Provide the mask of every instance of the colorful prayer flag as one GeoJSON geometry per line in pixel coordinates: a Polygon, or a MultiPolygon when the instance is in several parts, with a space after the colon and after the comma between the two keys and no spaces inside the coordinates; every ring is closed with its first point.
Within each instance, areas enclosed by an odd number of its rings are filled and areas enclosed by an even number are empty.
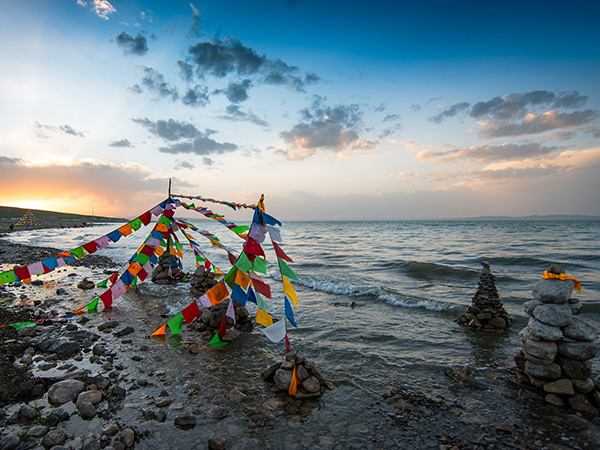
{"type": "Polygon", "coordinates": [[[283,277],[282,275],[284,295],[285,294],[293,301],[294,307],[295,308],[298,302],[298,300],[294,289],[290,281],[284,276],[283,277]]]}
{"type": "Polygon", "coordinates": [[[294,318],[293,311],[292,307],[288,298],[285,294],[284,296],[285,306],[284,305],[285,311],[285,315],[286,317],[293,326],[297,328],[297,325],[294,318]]]}
{"type": "Polygon", "coordinates": [[[213,346],[216,347],[222,347],[228,345],[228,343],[226,342],[221,341],[221,340],[218,333],[216,333],[213,338],[209,341],[207,345],[213,346]]]}
{"type": "Polygon", "coordinates": [[[289,267],[281,258],[278,258],[278,260],[280,271],[282,275],[294,280],[298,280],[298,278],[296,275],[289,267]]]}
{"type": "Polygon", "coordinates": [[[190,324],[194,319],[200,315],[201,315],[201,312],[196,301],[194,300],[191,304],[186,307],[181,313],[183,317],[187,324],[190,324]]]}
{"type": "Polygon", "coordinates": [[[264,311],[260,309],[257,309],[256,322],[257,323],[262,325],[266,327],[273,325],[273,320],[271,315],[264,311]]]}
{"type": "Polygon", "coordinates": [[[167,322],[167,324],[169,327],[173,335],[177,335],[181,332],[182,328],[182,321],[183,317],[181,312],[167,322]]]}
{"type": "Polygon", "coordinates": [[[285,319],[284,317],[270,326],[262,329],[261,330],[267,337],[271,342],[277,343],[281,341],[286,335],[285,319]]]}

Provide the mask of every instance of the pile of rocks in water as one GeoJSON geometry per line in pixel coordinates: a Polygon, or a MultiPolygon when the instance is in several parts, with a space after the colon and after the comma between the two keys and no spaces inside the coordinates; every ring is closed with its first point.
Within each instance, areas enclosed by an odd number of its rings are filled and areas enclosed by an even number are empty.
{"type": "Polygon", "coordinates": [[[506,329],[510,322],[509,316],[500,300],[500,296],[495,284],[495,277],[491,272],[490,265],[482,260],[481,264],[483,267],[478,285],[477,290],[472,300],[472,305],[467,309],[466,313],[461,315],[456,321],[460,324],[474,329],[488,332],[506,329]]]}
{"type": "Polygon", "coordinates": [[[210,270],[206,270],[204,266],[199,266],[195,271],[190,281],[190,293],[195,297],[200,297],[217,284],[217,280],[215,280],[216,274],[210,270]]]}
{"type": "Polygon", "coordinates": [[[175,284],[181,282],[184,274],[178,266],[179,261],[177,257],[169,253],[168,247],[167,250],[161,254],[158,260],[157,265],[152,273],[151,281],[157,284],[175,284]]]}
{"type": "Polygon", "coordinates": [[[208,338],[215,334],[219,329],[226,314],[229,303],[233,301],[234,309],[236,319],[235,326],[232,318],[228,316],[226,319],[228,327],[232,327],[236,330],[249,332],[253,330],[255,322],[249,313],[246,307],[230,299],[227,301],[223,301],[210,308],[205,308],[201,310],[201,314],[189,324],[191,328],[201,332],[206,332],[208,338]]]}
{"type": "Polygon", "coordinates": [[[317,398],[323,395],[326,389],[333,390],[333,385],[324,379],[314,362],[308,359],[289,353],[283,362],[278,363],[264,370],[261,376],[263,380],[274,384],[273,389],[275,392],[288,391],[292,381],[294,365],[296,366],[296,374],[298,381],[297,389],[295,399],[304,399],[317,398]]]}
{"type": "MultiPolygon", "coordinates": [[[[598,333],[594,328],[575,316],[582,312],[583,306],[577,299],[570,297],[576,282],[568,279],[541,279],[533,288],[532,295],[535,300],[524,303],[525,312],[530,316],[527,327],[519,332],[524,346],[515,356],[515,361],[518,367],[523,370],[530,384],[544,391],[546,402],[560,406],[567,403],[575,410],[594,416],[598,415],[597,409],[600,405],[600,386],[596,386],[592,380],[591,361],[597,350],[595,342],[598,333]]],[[[565,272],[560,265],[552,265],[547,272],[557,275],[565,272]]]]}

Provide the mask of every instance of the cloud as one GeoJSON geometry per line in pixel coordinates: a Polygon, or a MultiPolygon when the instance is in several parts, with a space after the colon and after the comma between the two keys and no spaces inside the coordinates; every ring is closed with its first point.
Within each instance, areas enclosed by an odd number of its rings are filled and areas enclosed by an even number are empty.
{"type": "Polygon", "coordinates": [[[248,95],[247,91],[252,85],[250,80],[246,79],[239,83],[233,82],[229,83],[226,89],[222,90],[218,90],[217,92],[225,94],[227,98],[230,102],[235,104],[240,103],[248,99],[248,95]]]}
{"type": "Polygon", "coordinates": [[[144,73],[141,84],[147,88],[147,89],[160,97],[170,98],[173,101],[178,100],[179,96],[177,88],[169,86],[162,74],[151,68],[143,66],[142,69],[144,73]]]}
{"type": "Polygon", "coordinates": [[[450,117],[453,117],[464,111],[470,107],[470,104],[467,102],[463,102],[451,106],[451,107],[444,111],[430,118],[431,121],[437,124],[441,123],[444,120],[450,117]]]}
{"type": "Polygon", "coordinates": [[[250,111],[246,112],[242,111],[238,105],[228,105],[226,108],[226,115],[220,117],[231,121],[246,121],[260,126],[267,127],[269,126],[269,123],[264,120],[260,118],[250,111]]]}
{"type": "MultiPolygon", "coordinates": [[[[92,0],[91,3],[92,6],[91,9],[98,17],[108,20],[108,15],[117,11],[110,2],[106,0],[92,0]]],[[[88,2],[84,0],[77,0],[77,4],[84,7],[88,5],[88,2]]]]}
{"type": "MultiPolygon", "coordinates": [[[[571,113],[563,113],[553,110],[538,114],[531,113],[526,115],[522,121],[514,123],[502,121],[484,121],[480,122],[481,129],[480,135],[487,138],[491,138],[511,136],[518,136],[532,134],[537,134],[552,130],[561,130],[579,128],[590,124],[599,117],[599,111],[587,109],[589,110],[579,111],[571,113]]],[[[592,131],[597,128],[593,126],[592,131]]]]}
{"type": "Polygon", "coordinates": [[[177,121],[172,119],[152,121],[147,118],[143,119],[131,119],[136,123],[145,127],[153,134],[162,138],[168,141],[176,141],[182,139],[191,139],[203,135],[193,124],[177,121]]]}
{"type": "Polygon", "coordinates": [[[448,151],[442,151],[424,150],[418,153],[415,159],[422,160],[439,158],[435,163],[454,164],[461,160],[469,160],[476,163],[483,164],[487,164],[498,161],[521,160],[543,156],[559,150],[559,147],[551,147],[543,146],[538,143],[516,144],[507,144],[498,145],[480,145],[467,148],[461,148],[448,151]]]}
{"type": "Polygon", "coordinates": [[[205,86],[197,85],[194,87],[188,89],[181,99],[183,104],[194,107],[205,106],[210,102],[208,92],[208,90],[205,86]]]}
{"type": "MultiPolygon", "coordinates": [[[[136,163],[115,164],[97,160],[80,161],[69,164],[61,163],[39,165],[18,159],[0,157],[0,203],[15,206],[26,206],[29,201],[43,205],[43,209],[90,214],[92,204],[97,215],[133,218],[164,199],[167,182],[167,178],[155,178],[148,169],[136,163]]],[[[190,184],[177,180],[177,187],[190,184]]]]}
{"type": "Polygon", "coordinates": [[[50,137],[45,133],[48,132],[62,134],[66,134],[79,137],[85,137],[83,132],[79,131],[75,129],[69,125],[65,125],[57,126],[41,124],[36,121],[33,126],[34,128],[34,133],[40,138],[44,139],[50,137]]]}
{"type": "Polygon", "coordinates": [[[201,155],[220,154],[237,150],[238,146],[234,144],[225,142],[226,143],[220,143],[205,135],[201,135],[188,142],[176,143],[167,147],[159,147],[160,152],[173,154],[190,153],[201,155]]]}
{"type": "Polygon", "coordinates": [[[135,37],[130,36],[130,35],[123,31],[115,38],[117,44],[124,49],[125,53],[137,55],[143,55],[148,52],[147,42],[145,37],[138,33],[135,37]]]}
{"type": "Polygon", "coordinates": [[[178,161],[174,168],[175,170],[179,170],[186,169],[191,170],[195,168],[195,165],[189,162],[190,161],[178,161]]]}
{"type": "Polygon", "coordinates": [[[128,148],[131,148],[135,146],[127,139],[124,139],[120,140],[114,141],[109,144],[109,147],[128,148]]]}
{"type": "Polygon", "coordinates": [[[193,12],[192,17],[192,24],[190,28],[189,35],[192,36],[199,37],[202,35],[201,24],[201,15],[199,11],[192,2],[190,6],[193,12]]]}

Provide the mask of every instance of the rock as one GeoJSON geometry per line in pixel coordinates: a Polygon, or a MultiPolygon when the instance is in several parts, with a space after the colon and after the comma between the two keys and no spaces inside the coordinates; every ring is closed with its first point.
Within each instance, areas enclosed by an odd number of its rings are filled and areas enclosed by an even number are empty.
{"type": "Polygon", "coordinates": [[[529,361],[527,361],[524,368],[525,372],[535,377],[540,378],[544,378],[551,379],[555,380],[560,378],[561,374],[561,367],[556,363],[545,365],[535,364],[529,361]]]}
{"type": "Polygon", "coordinates": [[[574,281],[570,280],[546,279],[542,279],[536,283],[532,291],[532,296],[536,299],[544,303],[567,303],[575,286],[574,281]]]}
{"type": "Polygon", "coordinates": [[[569,399],[569,406],[575,410],[584,414],[594,417],[598,417],[598,411],[591,404],[586,398],[583,394],[577,394],[570,398],[569,399]]]}
{"type": "Polygon", "coordinates": [[[540,341],[525,340],[523,344],[523,351],[527,354],[534,356],[542,360],[549,360],[551,363],[558,351],[556,343],[552,341],[538,340],[540,341]]]}
{"type": "Polygon", "coordinates": [[[542,340],[551,341],[556,341],[562,338],[563,336],[562,330],[558,327],[548,325],[532,317],[529,320],[527,327],[529,331],[534,336],[542,340]]]}
{"type": "Polygon", "coordinates": [[[67,436],[65,433],[59,430],[50,430],[44,437],[42,442],[44,447],[48,448],[56,446],[61,444],[66,441],[67,436]]]}
{"type": "Polygon", "coordinates": [[[38,417],[38,413],[36,409],[26,404],[22,404],[19,410],[19,415],[21,419],[27,422],[35,419],[38,417]]]}
{"type": "Polygon", "coordinates": [[[275,385],[278,390],[288,390],[292,379],[292,370],[286,370],[279,368],[275,373],[273,379],[275,385]]]}
{"type": "Polygon", "coordinates": [[[16,432],[14,432],[6,435],[1,438],[0,439],[0,449],[7,450],[12,450],[16,448],[19,444],[20,440],[16,432]]]}
{"type": "Polygon", "coordinates": [[[184,414],[186,415],[180,415],[175,418],[174,422],[175,426],[176,426],[181,429],[190,429],[195,427],[196,423],[196,417],[192,415],[188,414],[184,414]]]}
{"type": "Polygon", "coordinates": [[[247,399],[247,396],[238,390],[236,389],[232,389],[227,395],[230,400],[236,402],[241,402],[247,399]]]}
{"type": "Polygon", "coordinates": [[[556,406],[563,406],[564,404],[563,400],[557,395],[555,394],[548,394],[544,397],[546,402],[556,406]]]}
{"type": "Polygon", "coordinates": [[[310,375],[304,366],[305,365],[299,365],[297,368],[297,377],[302,381],[306,380],[310,375]]]}
{"type": "Polygon", "coordinates": [[[319,392],[320,388],[320,384],[316,377],[312,376],[310,376],[310,377],[303,381],[302,381],[301,385],[304,390],[308,393],[314,393],[319,392]]]}
{"type": "MultiPolygon", "coordinates": [[[[41,437],[46,434],[49,430],[44,426],[35,426],[31,428],[30,428],[28,432],[31,436],[38,438],[41,437]]],[[[0,448],[2,448],[1,445],[0,448]]]]}
{"type": "Polygon", "coordinates": [[[594,383],[591,379],[587,378],[589,379],[572,379],[573,384],[576,390],[577,391],[582,393],[587,394],[593,391],[595,387],[594,383]]]}
{"type": "Polygon", "coordinates": [[[504,422],[504,423],[499,424],[496,428],[496,432],[497,431],[507,434],[511,434],[513,433],[512,428],[510,425],[504,422]]]}
{"type": "Polygon", "coordinates": [[[293,370],[294,366],[294,362],[290,361],[285,361],[281,363],[281,367],[279,368],[286,370],[293,370]]]}
{"type": "Polygon", "coordinates": [[[129,448],[133,446],[135,441],[135,432],[131,428],[127,428],[123,430],[122,429],[120,436],[120,441],[124,444],[126,448],[129,448]]]}
{"type": "Polygon", "coordinates": [[[524,303],[523,304],[523,308],[525,312],[528,316],[532,316],[534,310],[537,306],[545,304],[537,300],[531,300],[524,303]]]}
{"type": "Polygon", "coordinates": [[[115,328],[116,327],[120,324],[119,323],[118,321],[109,321],[99,325],[97,328],[100,331],[102,331],[115,328]]]}
{"type": "Polygon", "coordinates": [[[92,403],[86,401],[82,401],[77,404],[77,406],[80,416],[85,420],[89,420],[95,417],[97,413],[96,409],[92,403]]]}
{"type": "Polygon", "coordinates": [[[590,361],[582,361],[576,360],[560,355],[556,359],[556,361],[561,367],[566,376],[570,378],[577,379],[586,379],[590,377],[592,373],[592,365],[590,361]]]}
{"type": "Polygon", "coordinates": [[[216,437],[208,440],[208,449],[211,450],[226,450],[229,444],[227,439],[222,437],[216,437]]]}
{"type": "Polygon", "coordinates": [[[75,380],[64,380],[52,385],[48,391],[48,402],[54,405],[60,405],[76,399],[78,394],[83,391],[85,385],[81,381],[75,380]]]}
{"type": "Polygon", "coordinates": [[[570,324],[563,328],[563,334],[568,337],[574,339],[581,341],[594,341],[597,337],[597,332],[594,328],[578,318],[572,318],[570,324]]]}
{"type": "Polygon", "coordinates": [[[581,313],[583,309],[583,304],[578,302],[574,303],[571,303],[570,301],[569,305],[572,311],[572,315],[577,315],[581,313]]]}
{"type": "Polygon", "coordinates": [[[102,435],[108,436],[112,436],[116,435],[119,431],[119,427],[117,423],[113,422],[107,422],[109,423],[105,423],[102,427],[102,435]]]}
{"type": "Polygon", "coordinates": [[[160,396],[162,397],[158,397],[155,401],[155,406],[160,407],[165,407],[173,403],[174,399],[170,397],[166,396],[160,396]]]}
{"type": "Polygon", "coordinates": [[[100,442],[100,438],[98,435],[94,434],[90,434],[83,437],[82,447],[81,450],[100,450],[101,447],[100,442]]]}
{"type": "Polygon", "coordinates": [[[125,327],[125,328],[114,333],[114,336],[118,337],[122,337],[130,334],[134,332],[135,331],[134,328],[130,327],[125,327]]]}
{"type": "Polygon", "coordinates": [[[595,343],[590,341],[579,341],[574,343],[562,342],[558,342],[558,351],[560,354],[572,359],[582,361],[588,360],[592,358],[596,355],[597,348],[595,343]]]}
{"type": "Polygon", "coordinates": [[[103,395],[101,391],[97,390],[92,390],[86,391],[80,393],[77,398],[76,403],[77,405],[82,402],[88,402],[94,405],[96,405],[102,401],[103,395]]]}
{"type": "Polygon", "coordinates": [[[95,286],[94,282],[91,281],[86,278],[83,279],[83,280],[78,283],[77,287],[83,290],[87,290],[95,288],[95,286]]]}
{"type": "Polygon", "coordinates": [[[62,339],[54,338],[48,338],[38,343],[37,346],[40,351],[44,353],[52,353],[56,354],[59,359],[66,359],[72,357],[80,352],[80,345],[75,342],[66,341],[62,339]]]}
{"type": "Polygon", "coordinates": [[[543,304],[536,307],[533,312],[533,317],[542,322],[548,325],[560,327],[566,326],[571,322],[572,310],[568,304],[543,304]]]}
{"type": "Polygon", "coordinates": [[[504,318],[500,317],[494,317],[490,319],[489,324],[493,327],[497,329],[504,329],[508,326],[507,322],[504,318]]]}
{"type": "Polygon", "coordinates": [[[574,395],[574,390],[572,382],[568,379],[562,379],[548,383],[543,386],[543,390],[548,393],[551,393],[559,395],[574,395]]]}
{"type": "Polygon", "coordinates": [[[228,415],[228,411],[226,409],[221,407],[217,405],[214,405],[209,408],[207,415],[211,418],[219,420],[222,419],[228,415]]]}

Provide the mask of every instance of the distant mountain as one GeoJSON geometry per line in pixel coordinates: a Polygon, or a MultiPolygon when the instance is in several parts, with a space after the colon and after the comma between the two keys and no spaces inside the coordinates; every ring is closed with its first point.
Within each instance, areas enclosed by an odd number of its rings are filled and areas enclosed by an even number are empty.
{"type": "Polygon", "coordinates": [[[25,213],[29,210],[41,221],[47,221],[66,220],[87,222],[122,221],[126,219],[120,218],[116,218],[96,216],[57,212],[33,209],[12,207],[0,206],[0,219],[9,220],[16,220],[24,216],[25,213]]]}
{"type": "Polygon", "coordinates": [[[460,220],[483,221],[506,220],[540,221],[544,221],[546,220],[550,221],[565,220],[600,220],[600,216],[584,215],[532,215],[528,216],[483,216],[466,218],[456,219],[451,220],[460,220]]]}

